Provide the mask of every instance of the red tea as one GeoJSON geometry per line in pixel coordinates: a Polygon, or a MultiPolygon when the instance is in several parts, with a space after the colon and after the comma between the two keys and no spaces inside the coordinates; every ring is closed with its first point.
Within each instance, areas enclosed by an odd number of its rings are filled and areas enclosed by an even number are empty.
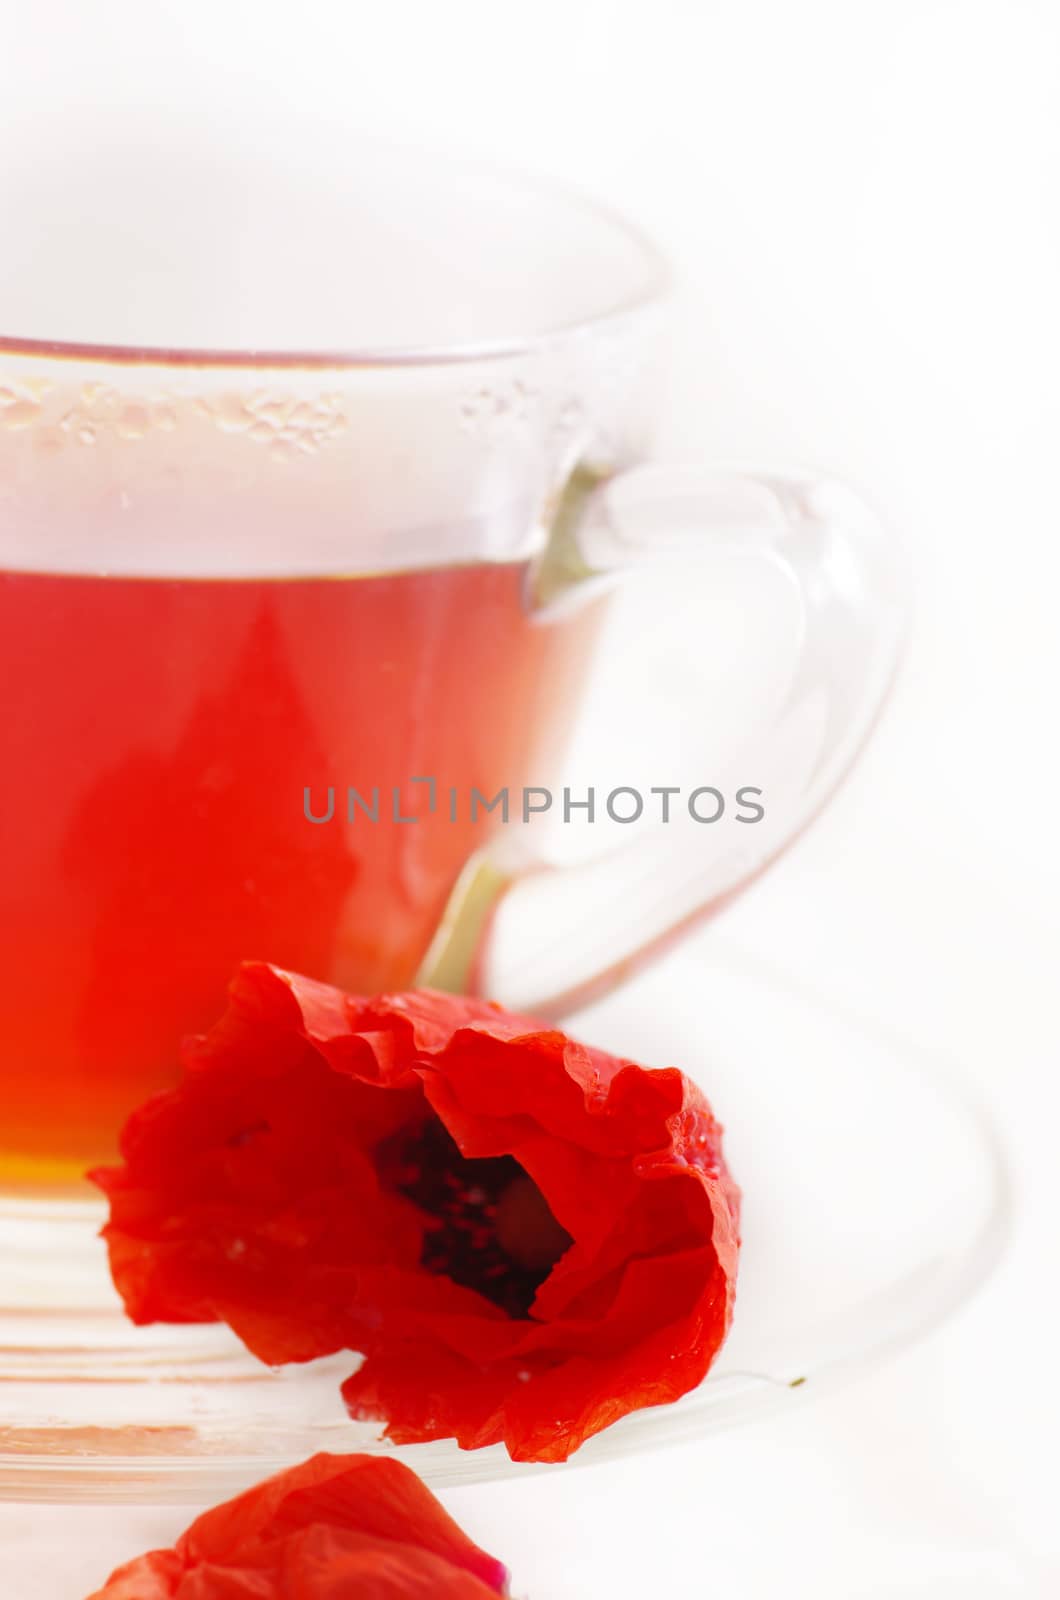
{"type": "Polygon", "coordinates": [[[0,1179],[55,1181],[110,1153],[125,1112],[171,1076],[179,1039],[208,1025],[222,1009],[225,982],[239,959],[258,957],[353,988],[375,990],[412,981],[463,864],[502,823],[499,811],[471,814],[468,791],[544,781],[558,734],[556,708],[571,704],[594,626],[593,608],[545,619],[527,607],[527,568],[514,563],[468,565],[344,579],[181,579],[0,572],[0,680],[10,689],[0,729],[0,1118],[0,1179]],[[402,785],[408,813],[426,811],[426,794],[407,785],[416,774],[437,778],[438,813],[412,825],[393,821],[390,788],[402,785]],[[345,816],[349,785],[367,801],[380,789],[380,820],[345,816]],[[335,815],[325,825],[306,820],[304,789],[322,816],[329,785],[335,789],[335,815]],[[460,796],[452,819],[448,788],[460,796]]]}

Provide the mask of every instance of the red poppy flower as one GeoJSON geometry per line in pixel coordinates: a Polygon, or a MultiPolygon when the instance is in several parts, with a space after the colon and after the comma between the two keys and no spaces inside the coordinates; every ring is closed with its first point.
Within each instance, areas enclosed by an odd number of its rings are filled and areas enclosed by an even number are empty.
{"type": "Polygon", "coordinates": [[[493,1600],[508,1593],[505,1567],[472,1543],[412,1471],[393,1459],[360,1455],[319,1455],[202,1514],[169,1549],[152,1551],[118,1569],[89,1600],[345,1600],[355,1594],[359,1600],[493,1600]]]}
{"type": "Polygon", "coordinates": [[[483,1002],[424,991],[365,1000],[255,962],[238,971],[223,1020],[186,1048],[184,1081],[134,1112],[121,1137],[124,1165],[93,1174],[112,1204],[106,1236],[115,1283],[134,1322],[225,1320],[260,1359],[273,1365],[353,1349],[366,1358],[343,1391],[356,1418],[385,1421],[392,1441],[409,1442],[454,1436],[465,1449],[503,1441],[515,1460],[561,1461],[591,1435],[635,1408],[674,1400],[702,1380],[729,1328],[738,1249],[738,1194],[721,1155],[721,1131],[700,1091],[675,1069],[650,1070],[579,1044],[558,1031],[483,1002]]]}

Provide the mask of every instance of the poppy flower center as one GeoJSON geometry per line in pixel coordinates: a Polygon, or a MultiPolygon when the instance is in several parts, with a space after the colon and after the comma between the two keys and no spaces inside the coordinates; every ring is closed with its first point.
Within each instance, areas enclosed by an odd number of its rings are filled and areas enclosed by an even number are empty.
{"type": "Polygon", "coordinates": [[[536,1183],[513,1157],[465,1158],[439,1118],[432,1116],[411,1132],[405,1131],[385,1145],[376,1158],[383,1181],[413,1201],[428,1217],[421,1253],[422,1268],[482,1294],[514,1319],[527,1319],[535,1294],[572,1241],[555,1217],[536,1183]]]}

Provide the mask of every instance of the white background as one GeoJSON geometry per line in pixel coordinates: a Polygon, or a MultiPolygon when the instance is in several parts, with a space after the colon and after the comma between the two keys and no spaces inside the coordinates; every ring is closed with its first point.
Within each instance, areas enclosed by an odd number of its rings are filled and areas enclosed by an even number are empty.
{"type": "MultiPolygon", "coordinates": [[[[28,105],[53,109],[77,135],[102,109],[164,104],[192,118],[211,105],[243,139],[258,108],[329,122],[338,140],[368,128],[489,154],[578,181],[641,219],[675,259],[683,284],[674,383],[660,431],[668,454],[798,461],[845,474],[869,495],[910,546],[918,584],[918,624],[907,672],[870,756],[826,818],[775,875],[726,916],[725,934],[964,1058],[985,1086],[1011,1146],[1021,1209],[1012,1249],[992,1283],[946,1330],[884,1371],[813,1406],[651,1460],[449,1495],[450,1508],[510,1563],[532,1600],[609,1600],[673,1593],[727,1598],[1048,1595],[1060,1592],[1060,1538],[1056,1530],[1058,1115],[1055,985],[1060,948],[1057,717],[1059,688],[1057,459],[1060,367],[1060,11],[1048,0],[844,0],[538,0],[525,5],[446,0],[381,4],[94,4],[7,4],[0,13],[0,129],[6,161],[29,155],[2,126],[28,105]]],[[[70,1513],[92,1584],[91,1529],[112,1513],[70,1513]]],[[[0,1521],[9,1541],[32,1524],[21,1511],[0,1521]]],[[[166,1537],[184,1522],[180,1512],[158,1518],[166,1537]]],[[[108,1555],[122,1542],[113,1520],[106,1530],[108,1555]]]]}

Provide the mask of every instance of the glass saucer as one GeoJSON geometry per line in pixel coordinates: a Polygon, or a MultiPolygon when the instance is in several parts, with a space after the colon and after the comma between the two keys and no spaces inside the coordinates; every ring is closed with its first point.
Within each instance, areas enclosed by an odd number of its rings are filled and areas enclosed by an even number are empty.
{"type": "MultiPolygon", "coordinates": [[[[933,1328],[988,1275],[1005,1239],[1009,1187],[994,1131],[959,1072],[739,955],[712,940],[710,963],[679,954],[569,1021],[570,1032],[650,1064],[678,1064],[703,1084],[725,1126],[728,1157],[745,1193],[744,1247],[733,1332],[707,1382],[677,1404],[636,1413],[585,1445],[572,1464],[585,1465],[707,1434],[769,1408],[787,1407],[900,1348],[933,1328]]],[[[0,1499],[206,1503],[319,1450],[386,1452],[404,1459],[435,1487],[548,1469],[513,1465],[501,1448],[465,1453],[448,1441],[396,1449],[380,1441],[375,1426],[350,1422],[339,1399],[339,1384],[356,1363],[350,1355],[276,1373],[257,1364],[224,1328],[133,1328],[122,1316],[96,1236],[102,1212],[93,1204],[9,1203],[0,1212],[0,1286],[9,1309],[0,1310],[0,1499]]]]}

